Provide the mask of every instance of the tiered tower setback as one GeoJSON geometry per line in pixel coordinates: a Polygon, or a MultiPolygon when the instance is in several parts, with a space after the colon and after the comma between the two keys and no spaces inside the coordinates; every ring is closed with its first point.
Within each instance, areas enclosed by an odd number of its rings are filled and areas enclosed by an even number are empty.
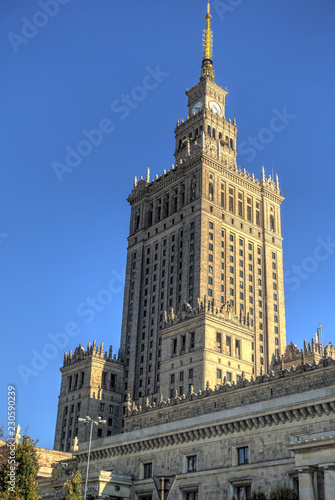
{"type": "Polygon", "coordinates": [[[203,390],[207,383],[219,382],[225,378],[235,381],[244,375],[252,376],[271,371],[275,361],[286,348],[286,338],[280,205],[284,198],[280,192],[278,178],[266,178],[263,167],[260,181],[237,166],[237,122],[225,119],[225,107],[228,91],[215,83],[212,56],[211,16],[208,5],[204,38],[204,52],[199,83],[186,92],[188,99],[188,114],[186,120],[178,121],[176,129],[175,165],[151,182],[149,169],[145,179],[135,180],[133,189],[128,199],[131,209],[121,343],[122,355],[125,361],[125,377],[124,394],[130,393],[132,400],[150,396],[156,400],[161,392],[167,397],[175,391],[187,393],[190,387],[203,390]],[[183,310],[189,312],[182,321],[172,322],[171,317],[183,314],[183,310]]]}

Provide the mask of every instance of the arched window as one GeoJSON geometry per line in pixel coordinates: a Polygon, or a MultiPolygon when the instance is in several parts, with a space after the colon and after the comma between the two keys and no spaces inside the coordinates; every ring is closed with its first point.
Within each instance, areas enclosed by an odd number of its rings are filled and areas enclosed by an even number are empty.
{"type": "Polygon", "coordinates": [[[191,185],[191,201],[195,200],[196,196],[196,181],[197,180],[193,179],[191,185]]]}
{"type": "Polygon", "coordinates": [[[273,215],[271,213],[270,218],[270,230],[275,231],[275,220],[273,215]]]}
{"type": "Polygon", "coordinates": [[[222,182],[221,184],[221,206],[224,207],[225,207],[225,186],[222,182]]]}
{"type": "Polygon", "coordinates": [[[167,217],[169,214],[169,194],[167,194],[165,195],[164,204],[164,212],[163,217],[167,217]]]}
{"type": "Polygon", "coordinates": [[[216,136],[215,138],[216,134],[215,128],[213,128],[212,131],[212,136],[215,140],[216,136]]]}
{"type": "Polygon", "coordinates": [[[135,229],[137,232],[140,228],[140,214],[139,211],[136,215],[136,220],[135,229]]]}
{"type": "Polygon", "coordinates": [[[153,217],[153,213],[151,209],[148,214],[148,225],[149,227],[152,225],[153,217]]]}
{"type": "Polygon", "coordinates": [[[182,184],[181,187],[181,193],[180,191],[181,199],[181,205],[182,207],[185,203],[185,184],[182,184]]]}
{"type": "Polygon", "coordinates": [[[211,128],[209,124],[208,127],[208,135],[211,136],[211,128]]]}
{"type": "Polygon", "coordinates": [[[180,138],[179,143],[178,149],[179,151],[182,147],[182,141],[180,138]]]}
{"type": "Polygon", "coordinates": [[[230,139],[230,148],[233,149],[233,139],[230,139]]]}
{"type": "Polygon", "coordinates": [[[214,190],[213,185],[212,183],[209,183],[209,192],[208,190],[209,196],[209,200],[212,201],[213,201],[214,194],[214,190]]]}

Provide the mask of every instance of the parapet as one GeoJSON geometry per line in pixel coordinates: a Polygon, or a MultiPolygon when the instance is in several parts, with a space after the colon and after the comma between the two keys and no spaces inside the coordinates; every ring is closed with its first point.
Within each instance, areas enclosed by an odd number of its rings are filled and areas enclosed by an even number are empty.
{"type": "Polygon", "coordinates": [[[64,357],[63,367],[64,367],[90,357],[95,358],[101,358],[107,361],[115,363],[122,364],[122,359],[121,352],[120,349],[117,357],[115,353],[113,356],[113,350],[112,346],[109,347],[109,351],[104,351],[104,345],[102,342],[100,346],[96,344],[96,342],[94,339],[92,346],[89,342],[87,348],[87,351],[80,343],[73,352],[71,349],[69,353],[65,352],[64,357]]]}
{"type": "MultiPolygon", "coordinates": [[[[323,369],[327,367],[335,367],[335,359],[323,357],[317,364],[302,363],[294,368],[293,364],[290,369],[285,369],[267,374],[261,374],[254,379],[252,376],[250,380],[246,380],[243,373],[241,379],[238,383],[232,382],[230,385],[225,378],[222,385],[218,384],[212,389],[207,381],[206,390],[199,390],[195,393],[192,385],[190,392],[186,395],[178,395],[177,390],[174,397],[165,399],[163,395],[161,395],[158,402],[150,402],[149,398],[143,399],[143,406],[138,402],[132,401],[129,393],[126,400],[127,418],[143,415],[149,412],[154,415],[158,412],[165,408],[170,408],[181,404],[178,414],[182,411],[183,405],[192,402],[200,401],[211,396],[227,395],[233,392],[237,395],[240,389],[247,388],[251,390],[262,386],[265,388],[267,384],[272,385],[271,383],[286,378],[292,379],[291,383],[286,382],[285,385],[287,394],[288,388],[293,391],[294,390],[293,383],[294,378],[304,373],[312,372],[321,374],[323,369]]],[[[269,389],[269,398],[275,397],[270,389],[269,389]]],[[[329,384],[334,382],[327,377],[329,384]]]]}
{"type": "Polygon", "coordinates": [[[197,303],[197,307],[193,308],[190,304],[185,301],[179,307],[177,314],[175,314],[173,308],[170,308],[169,315],[165,310],[164,315],[164,322],[162,327],[163,329],[186,320],[191,319],[203,314],[212,316],[222,320],[249,328],[250,324],[249,315],[245,316],[238,316],[235,312],[233,307],[228,303],[216,307],[214,299],[209,300],[205,295],[203,300],[198,299],[197,303]]]}
{"type": "Polygon", "coordinates": [[[335,347],[330,343],[323,349],[321,343],[315,342],[314,337],[309,344],[305,339],[303,342],[303,348],[299,349],[292,341],[287,346],[284,353],[281,358],[276,358],[275,365],[275,369],[285,368],[289,367],[293,365],[296,366],[302,363],[306,362],[311,364],[319,362],[322,358],[335,358],[335,347]]]}

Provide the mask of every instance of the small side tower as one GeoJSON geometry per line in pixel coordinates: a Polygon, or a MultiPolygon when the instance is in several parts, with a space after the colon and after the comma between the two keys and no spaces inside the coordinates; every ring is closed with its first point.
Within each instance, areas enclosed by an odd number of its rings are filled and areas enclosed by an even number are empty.
{"type": "Polygon", "coordinates": [[[123,365],[120,356],[113,355],[111,345],[108,353],[104,351],[103,343],[98,347],[95,340],[92,346],[89,342],[86,352],[83,346],[79,345],[74,352],[65,353],[63,366],[60,370],[62,374],[55,435],[54,449],[61,451],[70,451],[73,439],[77,436],[79,444],[89,440],[89,430],[87,426],[78,423],[78,417],[84,417],[89,416],[94,419],[100,416],[107,421],[107,425],[93,428],[93,440],[119,433],[122,425],[122,401],[123,365]]]}

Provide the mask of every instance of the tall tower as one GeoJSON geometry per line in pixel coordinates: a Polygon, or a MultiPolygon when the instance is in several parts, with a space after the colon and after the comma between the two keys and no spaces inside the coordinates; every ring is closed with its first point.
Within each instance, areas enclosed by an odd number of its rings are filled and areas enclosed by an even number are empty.
{"type": "Polygon", "coordinates": [[[225,377],[233,382],[244,375],[251,376],[270,371],[276,357],[285,351],[286,339],[280,206],[283,200],[278,179],[266,178],[263,167],[260,181],[236,165],[237,121],[225,118],[225,101],[228,91],[215,83],[213,64],[211,20],[210,7],[208,3],[203,42],[203,57],[199,82],[186,93],[188,100],[187,120],[177,121],[176,133],[175,165],[151,182],[149,168],[145,179],[136,180],[128,200],[131,206],[121,343],[121,349],[125,365],[125,394],[129,393],[132,399],[150,396],[157,398],[161,392],[167,398],[176,391],[187,393],[193,385],[195,390],[203,390],[208,382],[211,386],[225,377]]]}
{"type": "Polygon", "coordinates": [[[112,355],[112,345],[109,349],[109,352],[105,351],[102,343],[99,347],[94,340],[92,346],[89,342],[86,350],[80,344],[73,352],[65,353],[63,366],[60,370],[62,374],[62,378],[59,398],[54,445],[54,450],[70,451],[74,437],[78,438],[79,442],[88,442],[90,431],[89,427],[78,423],[78,417],[89,416],[94,419],[100,417],[107,422],[105,426],[94,426],[92,438],[96,439],[118,433],[122,425],[122,406],[123,366],[120,359],[112,355]]]}

